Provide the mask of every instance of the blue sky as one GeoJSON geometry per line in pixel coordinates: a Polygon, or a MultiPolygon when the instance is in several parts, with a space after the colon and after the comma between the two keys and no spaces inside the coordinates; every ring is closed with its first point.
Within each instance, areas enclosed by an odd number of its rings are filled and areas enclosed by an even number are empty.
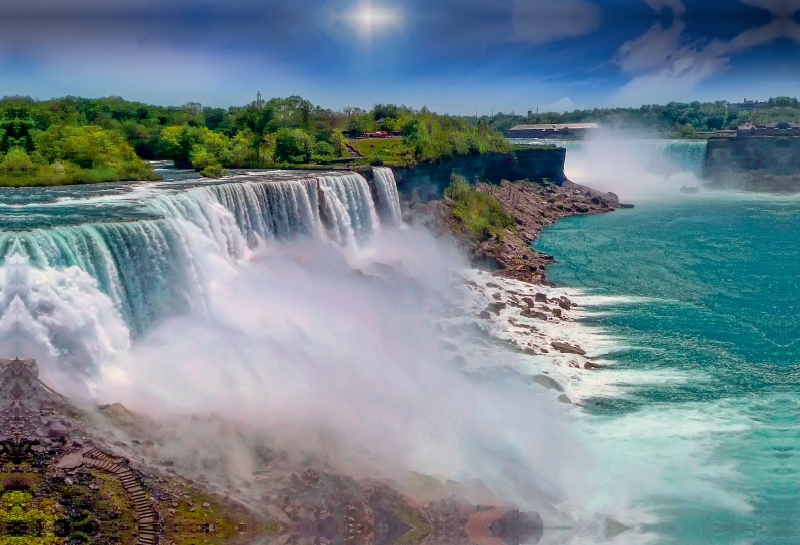
{"type": "Polygon", "coordinates": [[[116,0],[0,0],[0,94],[20,94],[43,98],[66,95],[95,96],[119,95],[129,99],[162,104],[181,104],[192,100],[217,107],[250,102],[259,89],[266,97],[298,94],[327,107],[359,106],[366,109],[378,102],[394,102],[452,113],[565,109],[696,100],[759,98],[800,94],[800,0],[116,0]]]}

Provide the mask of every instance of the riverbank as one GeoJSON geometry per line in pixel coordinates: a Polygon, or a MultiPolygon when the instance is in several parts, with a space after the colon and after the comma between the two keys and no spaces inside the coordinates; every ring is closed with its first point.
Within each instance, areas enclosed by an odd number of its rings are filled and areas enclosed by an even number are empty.
{"type": "Polygon", "coordinates": [[[486,238],[477,237],[465,228],[464,223],[454,214],[455,202],[448,198],[412,205],[413,218],[421,222],[438,235],[452,235],[468,253],[472,262],[477,266],[491,270],[496,276],[538,284],[548,284],[545,274],[546,267],[555,261],[552,256],[532,249],[531,244],[545,227],[560,219],[576,215],[600,214],[610,212],[620,207],[619,199],[614,193],[604,193],[567,181],[561,186],[520,181],[512,182],[504,180],[498,185],[479,183],[476,187],[477,191],[491,196],[513,220],[515,224],[486,238]]]}

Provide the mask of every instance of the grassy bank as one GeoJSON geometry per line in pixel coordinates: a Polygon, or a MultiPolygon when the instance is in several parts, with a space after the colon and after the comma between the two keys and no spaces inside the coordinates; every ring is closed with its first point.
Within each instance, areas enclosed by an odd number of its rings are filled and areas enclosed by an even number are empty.
{"type": "Polygon", "coordinates": [[[445,191],[445,197],[453,202],[453,214],[461,223],[464,230],[477,240],[484,240],[491,236],[498,236],[506,229],[512,228],[515,224],[514,218],[508,214],[493,196],[487,193],[477,191],[459,176],[452,175],[450,185],[445,191]]]}

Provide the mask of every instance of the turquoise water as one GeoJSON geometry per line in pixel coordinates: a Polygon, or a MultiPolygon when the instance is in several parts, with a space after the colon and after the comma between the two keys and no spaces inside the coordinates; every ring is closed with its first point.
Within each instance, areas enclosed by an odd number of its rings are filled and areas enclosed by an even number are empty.
{"type": "Polygon", "coordinates": [[[605,438],[630,434],[631,421],[648,430],[640,439],[605,441],[606,449],[635,466],[638,459],[649,468],[640,483],[659,480],[638,499],[657,518],[642,527],[667,543],[797,543],[800,539],[800,488],[798,448],[798,379],[800,375],[800,322],[795,314],[800,300],[800,248],[796,239],[800,226],[800,200],[793,198],[702,194],[682,201],[641,203],[637,208],[600,216],[569,218],[546,229],[534,247],[555,256],[559,262],[549,269],[548,278],[560,285],[587,289],[591,294],[623,296],[622,302],[599,303],[584,321],[618,338],[618,347],[604,357],[611,363],[605,372],[608,388],[596,388],[583,404],[588,428],[605,438]]]}

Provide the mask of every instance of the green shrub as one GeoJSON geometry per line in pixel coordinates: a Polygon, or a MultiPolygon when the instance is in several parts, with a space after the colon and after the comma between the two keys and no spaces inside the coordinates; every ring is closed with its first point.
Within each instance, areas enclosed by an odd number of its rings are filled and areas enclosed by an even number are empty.
{"type": "Polygon", "coordinates": [[[515,221],[491,195],[474,190],[463,178],[452,174],[450,184],[445,191],[445,196],[454,202],[454,215],[460,220],[465,229],[478,239],[482,240],[487,238],[515,225],[515,221]]]}
{"type": "Polygon", "coordinates": [[[213,164],[205,167],[201,172],[202,175],[207,177],[216,179],[220,178],[225,175],[225,169],[219,164],[213,164]]]}

